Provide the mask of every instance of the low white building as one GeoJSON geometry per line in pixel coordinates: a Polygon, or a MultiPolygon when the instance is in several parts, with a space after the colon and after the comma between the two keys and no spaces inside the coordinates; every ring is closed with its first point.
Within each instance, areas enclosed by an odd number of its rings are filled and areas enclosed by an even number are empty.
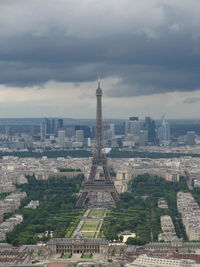
{"type": "Polygon", "coordinates": [[[186,232],[187,236],[190,241],[195,240],[200,240],[200,209],[198,204],[190,193],[177,192],[177,206],[178,210],[181,215],[183,224],[185,227],[186,232]]]}
{"type": "Polygon", "coordinates": [[[167,209],[168,207],[167,201],[163,198],[160,198],[158,201],[158,208],[167,209]]]}
{"type": "Polygon", "coordinates": [[[174,226],[173,222],[170,216],[166,215],[167,216],[161,216],[160,220],[161,226],[161,230],[162,228],[163,233],[160,233],[158,236],[158,241],[172,242],[170,241],[177,239],[177,237],[174,226]]]}
{"type": "Polygon", "coordinates": [[[140,266],[145,267],[179,267],[177,266],[184,267],[199,267],[200,265],[198,264],[196,264],[196,262],[192,260],[180,259],[172,259],[157,257],[152,257],[146,255],[146,254],[142,254],[144,255],[141,255],[135,260],[131,263],[124,265],[127,267],[136,267],[140,266]]]}
{"type": "Polygon", "coordinates": [[[14,215],[2,223],[0,225],[0,239],[1,241],[5,240],[6,236],[6,233],[12,231],[16,225],[20,224],[23,220],[23,216],[18,214],[16,214],[14,215]]]}

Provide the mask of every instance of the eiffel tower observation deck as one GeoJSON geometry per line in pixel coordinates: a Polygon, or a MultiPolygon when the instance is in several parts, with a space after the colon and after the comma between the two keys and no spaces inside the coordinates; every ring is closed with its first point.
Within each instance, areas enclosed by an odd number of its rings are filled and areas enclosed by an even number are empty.
{"type": "Polygon", "coordinates": [[[109,170],[108,168],[106,155],[103,151],[103,134],[102,111],[102,94],[103,96],[102,90],[100,87],[100,82],[98,82],[98,87],[96,90],[97,103],[96,116],[96,140],[95,151],[93,156],[91,169],[90,171],[89,178],[83,182],[83,187],[78,198],[77,205],[88,205],[94,207],[107,207],[111,205],[115,205],[116,202],[120,200],[119,195],[110,176],[109,170]],[[99,176],[99,169],[102,169],[103,177],[99,176]]]}

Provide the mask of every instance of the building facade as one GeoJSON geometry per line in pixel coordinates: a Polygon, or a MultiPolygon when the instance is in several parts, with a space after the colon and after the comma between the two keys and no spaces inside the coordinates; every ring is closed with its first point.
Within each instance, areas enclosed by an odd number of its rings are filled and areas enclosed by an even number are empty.
{"type": "Polygon", "coordinates": [[[53,238],[55,239],[50,239],[47,244],[47,248],[49,251],[51,255],[60,254],[98,254],[107,255],[108,247],[109,247],[109,243],[106,239],[98,238],[95,239],[91,238],[53,238]]]}

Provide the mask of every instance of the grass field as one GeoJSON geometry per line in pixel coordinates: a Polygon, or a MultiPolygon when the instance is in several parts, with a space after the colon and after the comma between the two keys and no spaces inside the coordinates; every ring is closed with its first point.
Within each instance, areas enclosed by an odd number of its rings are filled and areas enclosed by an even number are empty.
{"type": "Polygon", "coordinates": [[[95,234],[95,232],[83,232],[83,235],[87,238],[94,238],[95,234]]]}
{"type": "Polygon", "coordinates": [[[67,229],[65,236],[65,238],[70,238],[72,235],[77,226],[80,221],[80,218],[78,217],[73,221],[71,222],[69,227],[67,229]]]}
{"type": "Polygon", "coordinates": [[[82,258],[88,259],[92,258],[92,255],[91,254],[85,254],[80,257],[82,258]]]}
{"type": "Polygon", "coordinates": [[[98,209],[93,209],[89,210],[89,213],[85,214],[83,219],[81,219],[81,223],[78,219],[80,220],[80,218],[77,218],[77,220],[77,221],[72,221],[69,228],[68,229],[66,234],[65,237],[71,237],[72,235],[72,234],[77,226],[78,225],[78,227],[79,230],[77,231],[81,231],[86,238],[97,238],[102,224],[103,218],[106,214],[107,209],[100,209],[96,208],[98,209]],[[80,224],[79,226],[78,223],[80,222],[80,224]],[[94,217],[94,219],[91,218],[94,217]]]}
{"type": "Polygon", "coordinates": [[[82,227],[81,230],[82,231],[88,231],[86,230],[91,231],[95,231],[97,229],[99,222],[92,222],[88,221],[90,222],[85,222],[82,227]]]}
{"type": "Polygon", "coordinates": [[[64,254],[64,256],[63,254],[61,258],[66,259],[71,258],[72,255],[70,254],[64,254]]]}
{"type": "Polygon", "coordinates": [[[89,212],[88,217],[104,218],[103,217],[106,211],[106,209],[93,209],[89,212]]]}

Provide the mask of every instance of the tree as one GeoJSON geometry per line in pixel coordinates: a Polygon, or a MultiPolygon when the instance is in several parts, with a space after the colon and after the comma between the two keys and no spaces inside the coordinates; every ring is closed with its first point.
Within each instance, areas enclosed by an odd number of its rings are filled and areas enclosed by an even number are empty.
{"type": "Polygon", "coordinates": [[[147,241],[142,239],[133,237],[129,237],[126,242],[127,245],[136,245],[141,246],[147,243],[147,241]]]}

